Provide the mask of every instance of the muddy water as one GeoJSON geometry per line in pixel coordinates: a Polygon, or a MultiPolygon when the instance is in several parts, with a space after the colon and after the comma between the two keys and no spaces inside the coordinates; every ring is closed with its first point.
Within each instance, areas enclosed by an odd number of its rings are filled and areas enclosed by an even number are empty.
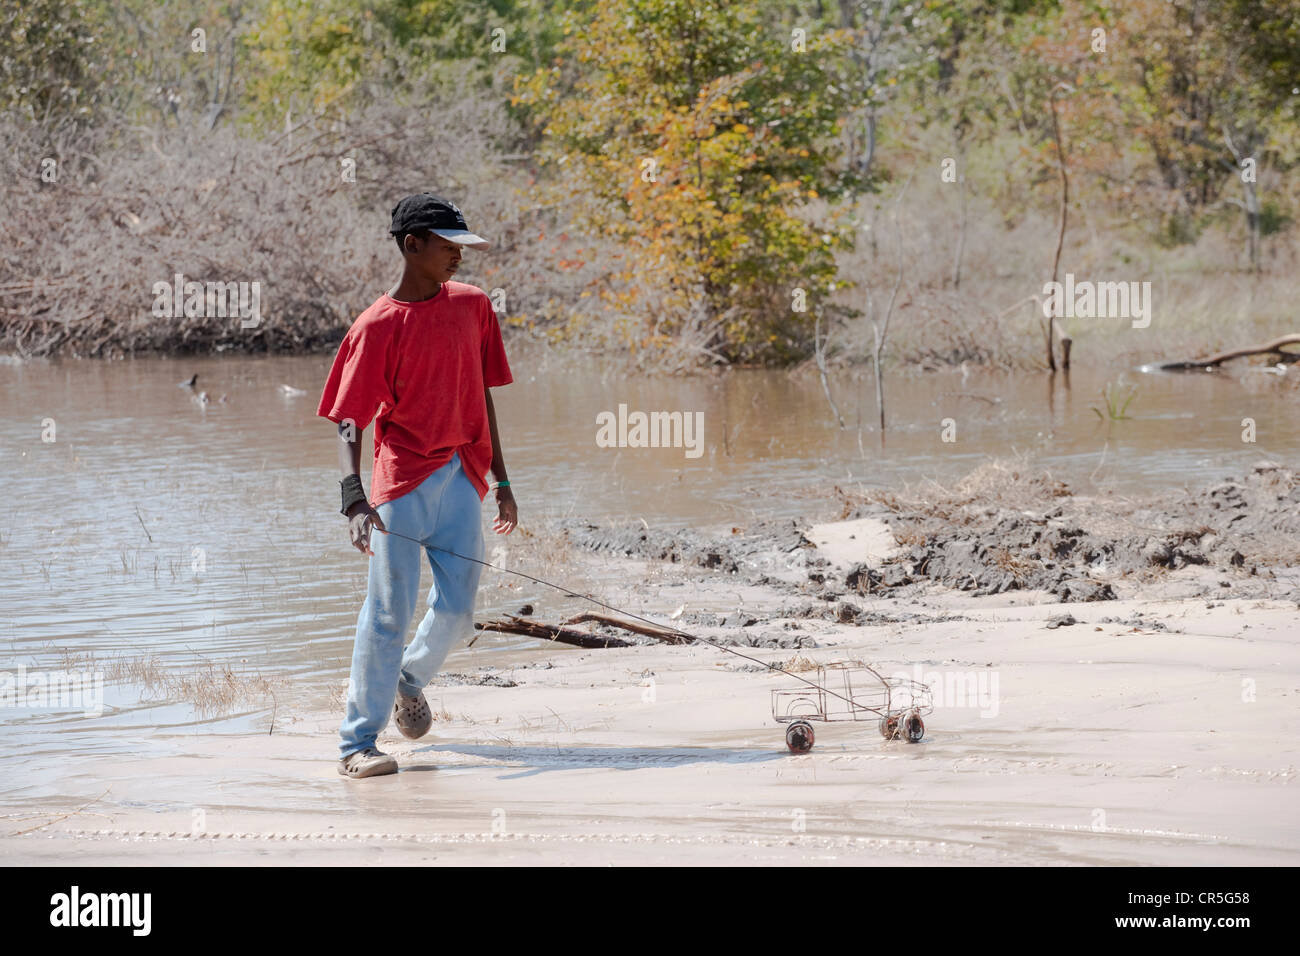
{"type": "MultiPolygon", "coordinates": [[[[74,665],[64,654],[155,658],[164,669],[213,663],[242,675],[345,677],[357,610],[364,595],[365,561],[348,546],[339,513],[333,427],[313,414],[330,356],[0,364],[0,467],[9,518],[0,528],[0,667],[74,665]],[[207,405],[176,383],[197,372],[207,405]]],[[[525,527],[563,516],[697,525],[741,521],[755,515],[827,513],[833,488],[959,478],[987,457],[1027,452],[1082,491],[1102,484],[1135,494],[1210,479],[1269,456],[1293,463],[1300,455],[1294,390],[1278,377],[1256,371],[1227,375],[1143,375],[1131,370],[1075,371],[1068,388],[1043,376],[895,375],[888,384],[889,431],[881,439],[870,375],[839,375],[831,383],[845,426],[836,424],[817,376],[751,371],[687,380],[635,378],[542,360],[514,349],[514,384],[495,393],[506,457],[525,527]],[[703,413],[699,453],[688,447],[600,447],[597,415],[610,412],[618,442],[620,405],[631,424],[637,412],[703,413]],[[1139,387],[1124,421],[1104,423],[1094,411],[1101,386],[1122,374],[1139,387]],[[1245,418],[1255,421],[1256,444],[1241,441],[1245,418]]],[[[161,725],[246,730],[267,716],[262,709],[200,721],[186,702],[143,699],[138,686],[110,683],[104,690],[104,716],[0,709],[0,745],[27,755],[107,747],[102,731],[128,729],[139,740],[161,725]]],[[[518,535],[505,542],[488,533],[488,558],[509,566],[525,556],[518,535]]],[[[480,615],[514,608],[518,595],[500,586],[481,594],[480,615]]],[[[479,647],[517,653],[521,643],[494,637],[479,647]]]]}

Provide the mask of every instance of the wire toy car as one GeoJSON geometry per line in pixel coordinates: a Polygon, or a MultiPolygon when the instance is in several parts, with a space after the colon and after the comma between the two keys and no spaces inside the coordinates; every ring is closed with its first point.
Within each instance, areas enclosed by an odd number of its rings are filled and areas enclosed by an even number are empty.
{"type": "Polygon", "coordinates": [[[802,686],[775,688],[771,691],[772,715],[777,722],[787,724],[785,736],[788,749],[794,753],[806,753],[813,748],[815,737],[811,721],[859,721],[877,719],[879,732],[887,739],[904,739],[912,743],[920,742],[924,734],[923,716],[933,712],[933,696],[929,685],[907,678],[887,678],[858,660],[817,665],[815,681],[799,677],[802,686]]]}

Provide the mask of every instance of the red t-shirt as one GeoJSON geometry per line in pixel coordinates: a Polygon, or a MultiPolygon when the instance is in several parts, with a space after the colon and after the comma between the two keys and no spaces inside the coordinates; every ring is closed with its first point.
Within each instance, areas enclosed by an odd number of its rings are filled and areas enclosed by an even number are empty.
{"type": "Polygon", "coordinates": [[[350,418],[360,432],[374,420],[374,459],[370,495],[373,507],[408,493],[457,453],[481,500],[488,490],[484,476],[491,467],[492,449],[484,388],[507,385],[513,381],[495,312],[487,295],[475,286],[449,280],[432,299],[411,303],[400,302],[385,294],[360,315],[344,337],[329,373],[316,414],[339,424],[350,418]]]}

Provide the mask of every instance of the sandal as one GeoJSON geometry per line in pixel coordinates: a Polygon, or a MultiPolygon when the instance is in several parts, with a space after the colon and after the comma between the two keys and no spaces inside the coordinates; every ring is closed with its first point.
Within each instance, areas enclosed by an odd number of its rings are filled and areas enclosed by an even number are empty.
{"type": "Polygon", "coordinates": [[[432,724],[432,714],[423,694],[412,697],[404,695],[399,690],[394,707],[394,722],[401,733],[409,739],[418,739],[428,732],[432,724]]]}
{"type": "Polygon", "coordinates": [[[339,761],[338,770],[340,774],[355,778],[359,778],[396,773],[398,769],[398,764],[395,758],[371,747],[348,754],[339,761]]]}

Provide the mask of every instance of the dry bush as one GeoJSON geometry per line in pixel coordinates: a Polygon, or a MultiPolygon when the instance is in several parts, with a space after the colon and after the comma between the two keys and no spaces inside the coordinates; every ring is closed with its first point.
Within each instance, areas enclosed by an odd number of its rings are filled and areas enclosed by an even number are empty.
{"type": "Polygon", "coordinates": [[[254,138],[221,128],[209,133],[175,129],[103,128],[53,140],[44,130],[9,117],[0,123],[0,138],[12,183],[0,240],[0,346],[27,356],[63,352],[95,356],[143,351],[312,349],[334,344],[352,320],[400,276],[400,256],[387,231],[392,205],[406,193],[429,190],[449,197],[465,211],[469,224],[494,242],[491,252],[468,251],[459,280],[502,291],[506,316],[542,311],[550,300],[577,295],[552,264],[556,254],[526,197],[531,178],[505,151],[513,132],[501,106],[484,93],[460,88],[442,104],[426,109],[372,108],[345,120],[312,122],[272,137],[254,138]],[[260,283],[261,322],[243,329],[239,317],[154,317],[154,283],[172,281],[177,272],[188,281],[260,283]],[[41,182],[40,159],[59,159],[58,182],[41,182]],[[343,159],[355,161],[356,182],[343,181],[343,159]]]}
{"type": "Polygon", "coordinates": [[[1055,499],[1073,495],[1065,483],[1053,477],[1048,469],[1031,466],[1026,455],[1010,459],[989,459],[952,485],[946,486],[929,479],[915,487],[908,485],[901,491],[868,490],[861,495],[861,500],[881,505],[896,513],[913,513],[937,517],[960,524],[970,524],[988,509],[999,508],[1023,509],[1048,507],[1055,499]]]}
{"type": "MultiPolygon", "coordinates": [[[[964,241],[959,187],[918,172],[894,212],[904,177],[859,203],[854,214],[860,223],[855,250],[840,255],[840,275],[859,284],[837,295],[836,303],[865,312],[868,288],[880,319],[902,261],[903,276],[890,328],[885,360],[927,369],[968,364],[1025,369],[1045,365],[1041,307],[1033,299],[1051,277],[1058,223],[1051,203],[1029,204],[1027,194],[996,193],[993,171],[975,171],[966,187],[964,241]],[[959,281],[955,282],[954,263],[959,244],[962,248],[959,281]]],[[[1244,233],[1236,217],[1215,222],[1192,244],[1165,249],[1149,238],[1150,223],[1130,218],[1129,209],[1084,201],[1072,205],[1059,274],[1098,281],[1151,281],[1153,319],[1149,329],[1134,329],[1128,319],[1066,319],[1063,327],[1074,338],[1074,362],[1145,362],[1203,354],[1296,331],[1291,289],[1300,249],[1286,234],[1270,237],[1261,248],[1262,274],[1246,272],[1244,233]]],[[[874,336],[866,316],[847,322],[838,340],[841,360],[868,361],[874,336]]],[[[920,170],[938,169],[939,156],[915,159],[920,170]]]]}
{"type": "Polygon", "coordinates": [[[1041,570],[1041,563],[1037,561],[1028,561],[1004,547],[998,547],[991,550],[989,554],[990,563],[1001,570],[1010,572],[1013,576],[1018,587],[1023,587],[1031,573],[1041,570]]]}
{"type": "MultiPolygon", "coordinates": [[[[628,250],[587,234],[578,207],[548,200],[517,148],[522,139],[497,95],[470,82],[449,82],[418,108],[382,101],[348,116],[313,119],[291,130],[258,137],[233,127],[41,126],[12,115],[0,119],[0,153],[10,185],[0,226],[0,348],[20,354],[121,354],[135,351],[300,350],[332,347],[352,320],[400,275],[400,258],[386,231],[391,207],[405,193],[429,189],[452,198],[495,247],[486,253],[468,250],[459,278],[497,295],[506,329],[576,353],[591,352],[642,370],[672,374],[720,360],[711,348],[728,316],[709,317],[662,278],[679,265],[669,260],[625,275],[628,250]],[[153,283],[170,282],[178,271],[189,280],[260,283],[261,323],[245,330],[237,318],[155,318],[153,283]],[[619,308],[621,294],[650,303],[651,325],[619,308]],[[58,182],[41,181],[41,160],[58,159],[58,182]],[[343,159],[355,160],[356,183],[342,180],[343,159]]],[[[973,172],[967,185],[960,284],[954,282],[953,261],[962,232],[959,193],[933,176],[916,175],[893,218],[901,180],[857,204],[858,248],[840,256],[840,276],[860,284],[836,295],[833,309],[864,308],[868,288],[879,318],[903,263],[885,360],[928,368],[965,363],[1027,369],[1043,364],[1041,314],[1032,298],[1050,276],[1055,210],[1030,204],[1024,191],[998,193],[994,172],[973,172]]],[[[1265,241],[1262,276],[1239,271],[1242,244],[1231,220],[1206,231],[1194,245],[1162,250],[1119,213],[1082,203],[1072,211],[1061,271],[1116,280],[1151,280],[1156,301],[1152,329],[1130,331],[1127,321],[1072,321],[1076,360],[1142,361],[1193,355],[1294,330],[1291,281],[1300,253],[1283,235],[1265,241]]],[[[852,318],[834,333],[832,356],[860,362],[871,354],[871,323],[852,318]]],[[[830,214],[829,207],[809,207],[810,227],[830,214]]],[[[915,158],[899,155],[900,169],[915,158]]]]}

